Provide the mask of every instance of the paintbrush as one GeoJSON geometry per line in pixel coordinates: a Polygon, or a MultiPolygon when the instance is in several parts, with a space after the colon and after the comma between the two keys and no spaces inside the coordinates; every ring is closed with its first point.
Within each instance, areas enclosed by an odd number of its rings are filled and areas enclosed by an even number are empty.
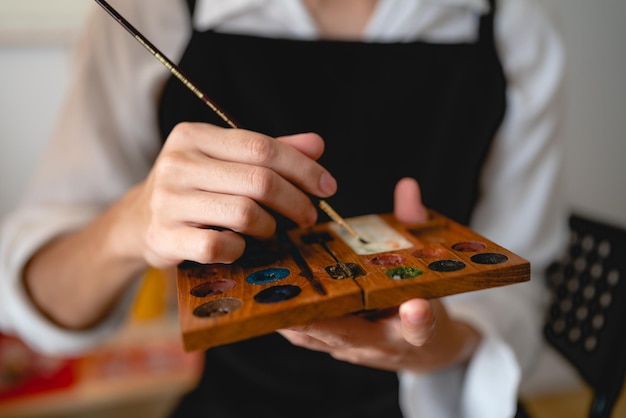
{"type": "MultiPolygon", "coordinates": [[[[108,3],[103,0],[95,0],[101,7],[125,29],[148,51],[159,61],[180,81],[227,124],[232,128],[238,127],[229,116],[208,98],[181,70],[176,64],[169,59],[154,45],[108,3]]],[[[347,232],[362,243],[367,244],[368,242],[358,235],[338,213],[324,200],[318,200],[318,207],[324,211],[329,217],[343,228],[347,232]]]]}

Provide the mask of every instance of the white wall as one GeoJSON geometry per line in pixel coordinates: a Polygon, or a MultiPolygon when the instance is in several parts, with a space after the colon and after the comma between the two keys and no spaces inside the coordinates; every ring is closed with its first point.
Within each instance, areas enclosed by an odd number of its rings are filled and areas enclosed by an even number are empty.
{"type": "Polygon", "coordinates": [[[77,33],[82,25],[86,14],[96,3],[85,0],[0,0],[0,218],[15,206],[24,185],[38,161],[45,143],[53,128],[69,79],[70,59],[77,33]]]}
{"type": "Polygon", "coordinates": [[[550,7],[554,18],[563,35],[568,56],[567,95],[568,114],[565,131],[567,142],[566,164],[567,194],[573,210],[622,226],[626,228],[626,27],[623,22],[626,17],[626,2],[619,0],[588,1],[584,0],[545,0],[550,7]]]}
{"type": "Polygon", "coordinates": [[[56,46],[45,47],[0,47],[0,217],[14,207],[24,185],[40,157],[42,149],[53,126],[67,82],[68,56],[67,48],[56,46]]]}
{"type": "MultiPolygon", "coordinates": [[[[626,227],[626,45],[626,26],[622,23],[626,15],[626,3],[622,0],[606,0],[591,2],[584,0],[545,0],[563,34],[569,61],[567,81],[568,115],[566,127],[567,148],[566,161],[567,193],[572,210],[626,227]]],[[[60,100],[68,82],[68,60],[74,34],[86,9],[84,0],[67,0],[56,2],[56,11],[52,11],[49,0],[1,0],[0,5],[0,217],[13,207],[23,185],[40,156],[41,148],[52,128],[60,100]]]]}

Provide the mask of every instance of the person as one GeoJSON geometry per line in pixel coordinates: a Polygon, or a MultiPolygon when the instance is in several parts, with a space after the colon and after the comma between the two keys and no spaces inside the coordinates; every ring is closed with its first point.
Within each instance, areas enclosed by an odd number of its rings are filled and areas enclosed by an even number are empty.
{"type": "Polygon", "coordinates": [[[276,232],[277,214],[304,228],[322,219],[309,196],[327,199],[342,216],[392,212],[403,222],[424,221],[426,206],[441,212],[532,261],[531,282],[432,300],[408,299],[394,316],[373,321],[353,315],[296,327],[206,351],[205,371],[198,387],[184,397],[175,413],[192,416],[455,417],[514,417],[520,382],[527,376],[541,341],[541,323],[545,304],[541,271],[559,250],[565,234],[559,183],[561,96],[564,56],[558,34],[537,0],[458,0],[451,2],[388,0],[241,0],[236,2],[164,0],[113,1],[123,15],[169,57],[227,113],[236,119],[239,128],[232,130],[100,9],[93,12],[78,48],[76,71],[66,104],[51,143],[18,209],[2,224],[0,326],[44,352],[73,353],[102,342],[124,321],[142,272],[149,267],[172,269],[185,259],[201,263],[231,263],[243,254],[246,236],[265,240],[276,232]]]}

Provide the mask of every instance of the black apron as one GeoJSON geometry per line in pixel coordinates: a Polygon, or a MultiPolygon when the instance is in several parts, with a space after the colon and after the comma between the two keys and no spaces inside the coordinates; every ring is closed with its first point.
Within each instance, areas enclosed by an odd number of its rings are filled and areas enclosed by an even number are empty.
{"type": "MultiPolygon", "coordinates": [[[[474,43],[437,44],[424,42],[388,43],[289,40],[195,31],[180,63],[182,70],[241,127],[274,136],[316,131],[325,139],[326,150],[320,161],[338,179],[339,191],[327,201],[344,217],[393,211],[393,187],[401,177],[410,176],[419,180],[425,204],[464,224],[468,222],[479,192],[479,176],[492,140],[502,120],[505,109],[505,79],[494,45],[493,12],[480,18],[480,38],[474,43]]],[[[337,362],[328,355],[292,346],[276,333],[242,342],[207,350],[203,376],[197,388],[183,398],[175,416],[240,417],[400,417],[397,374],[337,362]]],[[[225,123],[175,78],[171,78],[165,87],[159,109],[159,117],[164,140],[175,125],[182,121],[203,121],[226,127],[225,123]]]]}

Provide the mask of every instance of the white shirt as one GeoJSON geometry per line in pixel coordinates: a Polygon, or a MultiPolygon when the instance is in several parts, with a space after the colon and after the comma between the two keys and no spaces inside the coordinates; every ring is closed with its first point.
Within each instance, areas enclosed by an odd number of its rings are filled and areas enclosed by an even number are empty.
{"type": "MultiPolygon", "coordinates": [[[[400,373],[400,404],[406,417],[506,417],[514,415],[518,386],[539,350],[545,300],[541,273],[562,245],[566,229],[559,195],[561,86],[564,58],[561,43],[537,0],[499,0],[495,26],[496,43],[507,79],[507,111],[482,172],[480,198],[470,224],[476,231],[532,261],[534,280],[528,283],[449,297],[444,300],[450,314],[474,325],[484,336],[470,364],[423,376],[400,373]]],[[[64,110],[42,162],[18,209],[3,221],[0,238],[0,330],[15,333],[36,348],[48,352],[74,352],[94,344],[112,333],[122,322],[134,296],[130,291],[111,315],[97,329],[80,333],[59,329],[42,317],[30,303],[19,276],[22,268],[34,251],[57,234],[82,226],[147,175],[161,147],[156,114],[157,97],[169,72],[102,10],[95,8],[76,54],[76,71],[64,110]]],[[[380,41],[427,40],[435,42],[475,41],[479,15],[490,9],[487,0],[380,0],[363,36],[364,40],[380,41]]],[[[198,0],[193,25],[198,29],[308,39],[317,38],[316,26],[301,2],[294,0],[198,0]]],[[[188,13],[182,0],[111,1],[116,9],[173,61],[180,59],[190,35],[188,13]]]]}

